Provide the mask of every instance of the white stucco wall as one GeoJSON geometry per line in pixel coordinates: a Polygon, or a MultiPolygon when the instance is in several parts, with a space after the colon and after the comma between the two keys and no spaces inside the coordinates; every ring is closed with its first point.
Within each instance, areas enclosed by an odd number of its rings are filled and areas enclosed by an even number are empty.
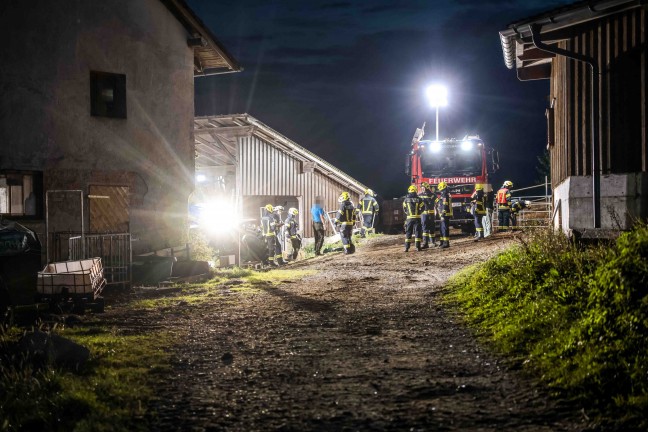
{"type": "Polygon", "coordinates": [[[107,0],[103,1],[39,0],[32,2],[13,2],[0,13],[0,35],[3,41],[0,79],[0,169],[33,170],[44,171],[45,188],[86,189],[91,182],[132,187],[135,195],[130,205],[130,224],[132,235],[140,241],[133,246],[143,250],[177,244],[184,235],[187,199],[193,186],[194,146],[193,142],[194,86],[192,49],[187,46],[187,33],[160,0],[107,0]],[[90,71],[125,74],[127,89],[127,120],[90,116],[90,71]]]}
{"type": "MultiPolygon", "coordinates": [[[[643,172],[639,173],[607,175],[601,176],[601,201],[600,205],[601,221],[601,228],[608,229],[629,229],[635,219],[648,217],[648,173],[643,172]]],[[[592,176],[571,176],[557,186],[554,190],[554,207],[558,213],[554,219],[554,226],[561,229],[565,232],[582,229],[594,228],[593,214],[592,183],[592,176]]]]}

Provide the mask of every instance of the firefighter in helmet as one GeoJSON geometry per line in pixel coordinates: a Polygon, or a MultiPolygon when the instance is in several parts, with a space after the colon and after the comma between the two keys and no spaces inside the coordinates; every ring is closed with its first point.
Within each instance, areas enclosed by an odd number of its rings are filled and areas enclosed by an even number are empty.
{"type": "Polygon", "coordinates": [[[482,223],[482,218],[487,214],[486,209],[486,204],[485,199],[484,188],[482,184],[475,184],[475,189],[471,196],[471,213],[474,217],[475,233],[474,240],[477,241],[484,238],[484,229],[482,223]]]}
{"type": "Polygon", "coordinates": [[[295,260],[301,247],[301,237],[298,233],[299,227],[298,218],[297,220],[298,210],[295,208],[290,208],[288,211],[288,215],[284,222],[286,240],[289,241],[292,247],[292,252],[288,255],[287,259],[295,260]]]}
{"type": "Polygon", "coordinates": [[[355,252],[355,246],[352,241],[353,228],[355,224],[356,210],[350,199],[350,194],[347,192],[342,192],[338,199],[340,206],[337,212],[334,222],[339,228],[345,254],[351,254],[355,252]]]}
{"type": "Polygon", "coordinates": [[[436,202],[436,209],[440,222],[440,248],[448,248],[450,239],[449,235],[450,225],[450,219],[453,215],[452,202],[451,196],[447,187],[447,182],[441,181],[438,185],[438,196],[436,202]]]}
{"type": "Polygon", "coordinates": [[[412,242],[412,236],[414,235],[415,239],[414,240],[417,251],[422,249],[421,241],[422,237],[421,217],[425,206],[422,198],[418,196],[416,185],[410,185],[408,188],[408,193],[403,202],[403,209],[406,216],[405,229],[405,252],[408,252],[412,242]]]}
{"type": "MultiPolygon", "coordinates": [[[[270,204],[268,204],[263,208],[261,222],[262,233],[266,244],[268,259],[264,260],[264,264],[270,263],[276,266],[281,265],[276,256],[277,246],[281,251],[276,234],[276,221],[274,213],[274,207],[270,204]]],[[[281,258],[281,254],[279,254],[279,258],[281,258]]]]}
{"type": "Polygon", "coordinates": [[[360,233],[360,237],[364,238],[367,232],[374,230],[375,221],[378,214],[379,208],[378,202],[375,198],[375,193],[370,189],[366,189],[364,197],[359,202],[357,207],[362,216],[363,221],[360,233]]]}
{"type": "Polygon", "coordinates": [[[496,196],[496,200],[498,211],[498,215],[499,231],[508,231],[510,223],[511,203],[511,194],[510,190],[513,186],[513,182],[506,180],[498,191],[496,196]]]}
{"type": "Polygon", "coordinates": [[[429,248],[429,243],[432,242],[432,245],[436,245],[435,232],[435,196],[431,186],[426,181],[421,183],[422,190],[419,196],[423,201],[424,205],[424,209],[421,218],[423,242],[422,249],[426,249],[429,248]]]}

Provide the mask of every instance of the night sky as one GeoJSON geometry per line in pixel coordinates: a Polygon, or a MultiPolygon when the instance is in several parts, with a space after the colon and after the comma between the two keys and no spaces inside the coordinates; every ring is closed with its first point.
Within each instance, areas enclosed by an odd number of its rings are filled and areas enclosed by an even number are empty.
{"type": "Polygon", "coordinates": [[[510,23],[572,2],[554,0],[358,1],[312,0],[302,1],[240,0],[227,1],[187,0],[192,8],[243,67],[243,72],[196,79],[196,115],[248,113],[372,188],[384,199],[404,195],[409,184],[403,165],[414,131],[426,121],[426,139],[435,139],[435,113],[426,100],[423,89],[430,83],[444,83],[449,89],[449,106],[440,109],[440,138],[477,134],[500,153],[501,170],[492,177],[495,189],[506,179],[512,180],[517,188],[538,184],[537,158],[546,148],[546,123],[544,115],[549,87],[549,80],[519,82],[514,71],[505,66],[498,32],[510,23]]]}

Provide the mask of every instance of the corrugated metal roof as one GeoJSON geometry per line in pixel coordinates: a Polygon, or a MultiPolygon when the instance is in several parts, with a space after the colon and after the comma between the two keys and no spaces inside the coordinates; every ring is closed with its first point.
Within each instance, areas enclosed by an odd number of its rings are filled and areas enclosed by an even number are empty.
{"type": "Polygon", "coordinates": [[[236,144],[231,137],[244,136],[254,136],[268,143],[280,151],[299,161],[312,163],[315,170],[347,187],[358,194],[363,194],[367,187],[357,180],[265,124],[248,114],[233,114],[231,115],[224,115],[200,117],[195,118],[194,134],[196,141],[196,168],[207,166],[236,164],[236,144]]]}

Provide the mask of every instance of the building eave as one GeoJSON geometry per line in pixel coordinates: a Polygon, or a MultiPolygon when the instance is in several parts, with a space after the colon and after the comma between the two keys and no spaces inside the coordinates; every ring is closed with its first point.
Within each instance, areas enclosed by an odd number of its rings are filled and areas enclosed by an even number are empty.
{"type": "Polygon", "coordinates": [[[561,40],[567,39],[570,35],[569,29],[576,26],[617,13],[644,6],[647,2],[643,0],[600,0],[596,1],[586,0],[548,11],[538,15],[520,20],[508,25],[506,29],[499,32],[505,64],[508,69],[525,67],[523,63],[518,59],[518,52],[517,45],[530,44],[531,40],[531,25],[541,25],[540,35],[546,36],[542,39],[554,43],[561,40]]]}
{"type": "Polygon", "coordinates": [[[194,76],[198,77],[226,73],[239,72],[243,70],[236,60],[188,5],[184,0],[160,0],[178,20],[188,32],[188,44],[194,49],[194,76]]]}

